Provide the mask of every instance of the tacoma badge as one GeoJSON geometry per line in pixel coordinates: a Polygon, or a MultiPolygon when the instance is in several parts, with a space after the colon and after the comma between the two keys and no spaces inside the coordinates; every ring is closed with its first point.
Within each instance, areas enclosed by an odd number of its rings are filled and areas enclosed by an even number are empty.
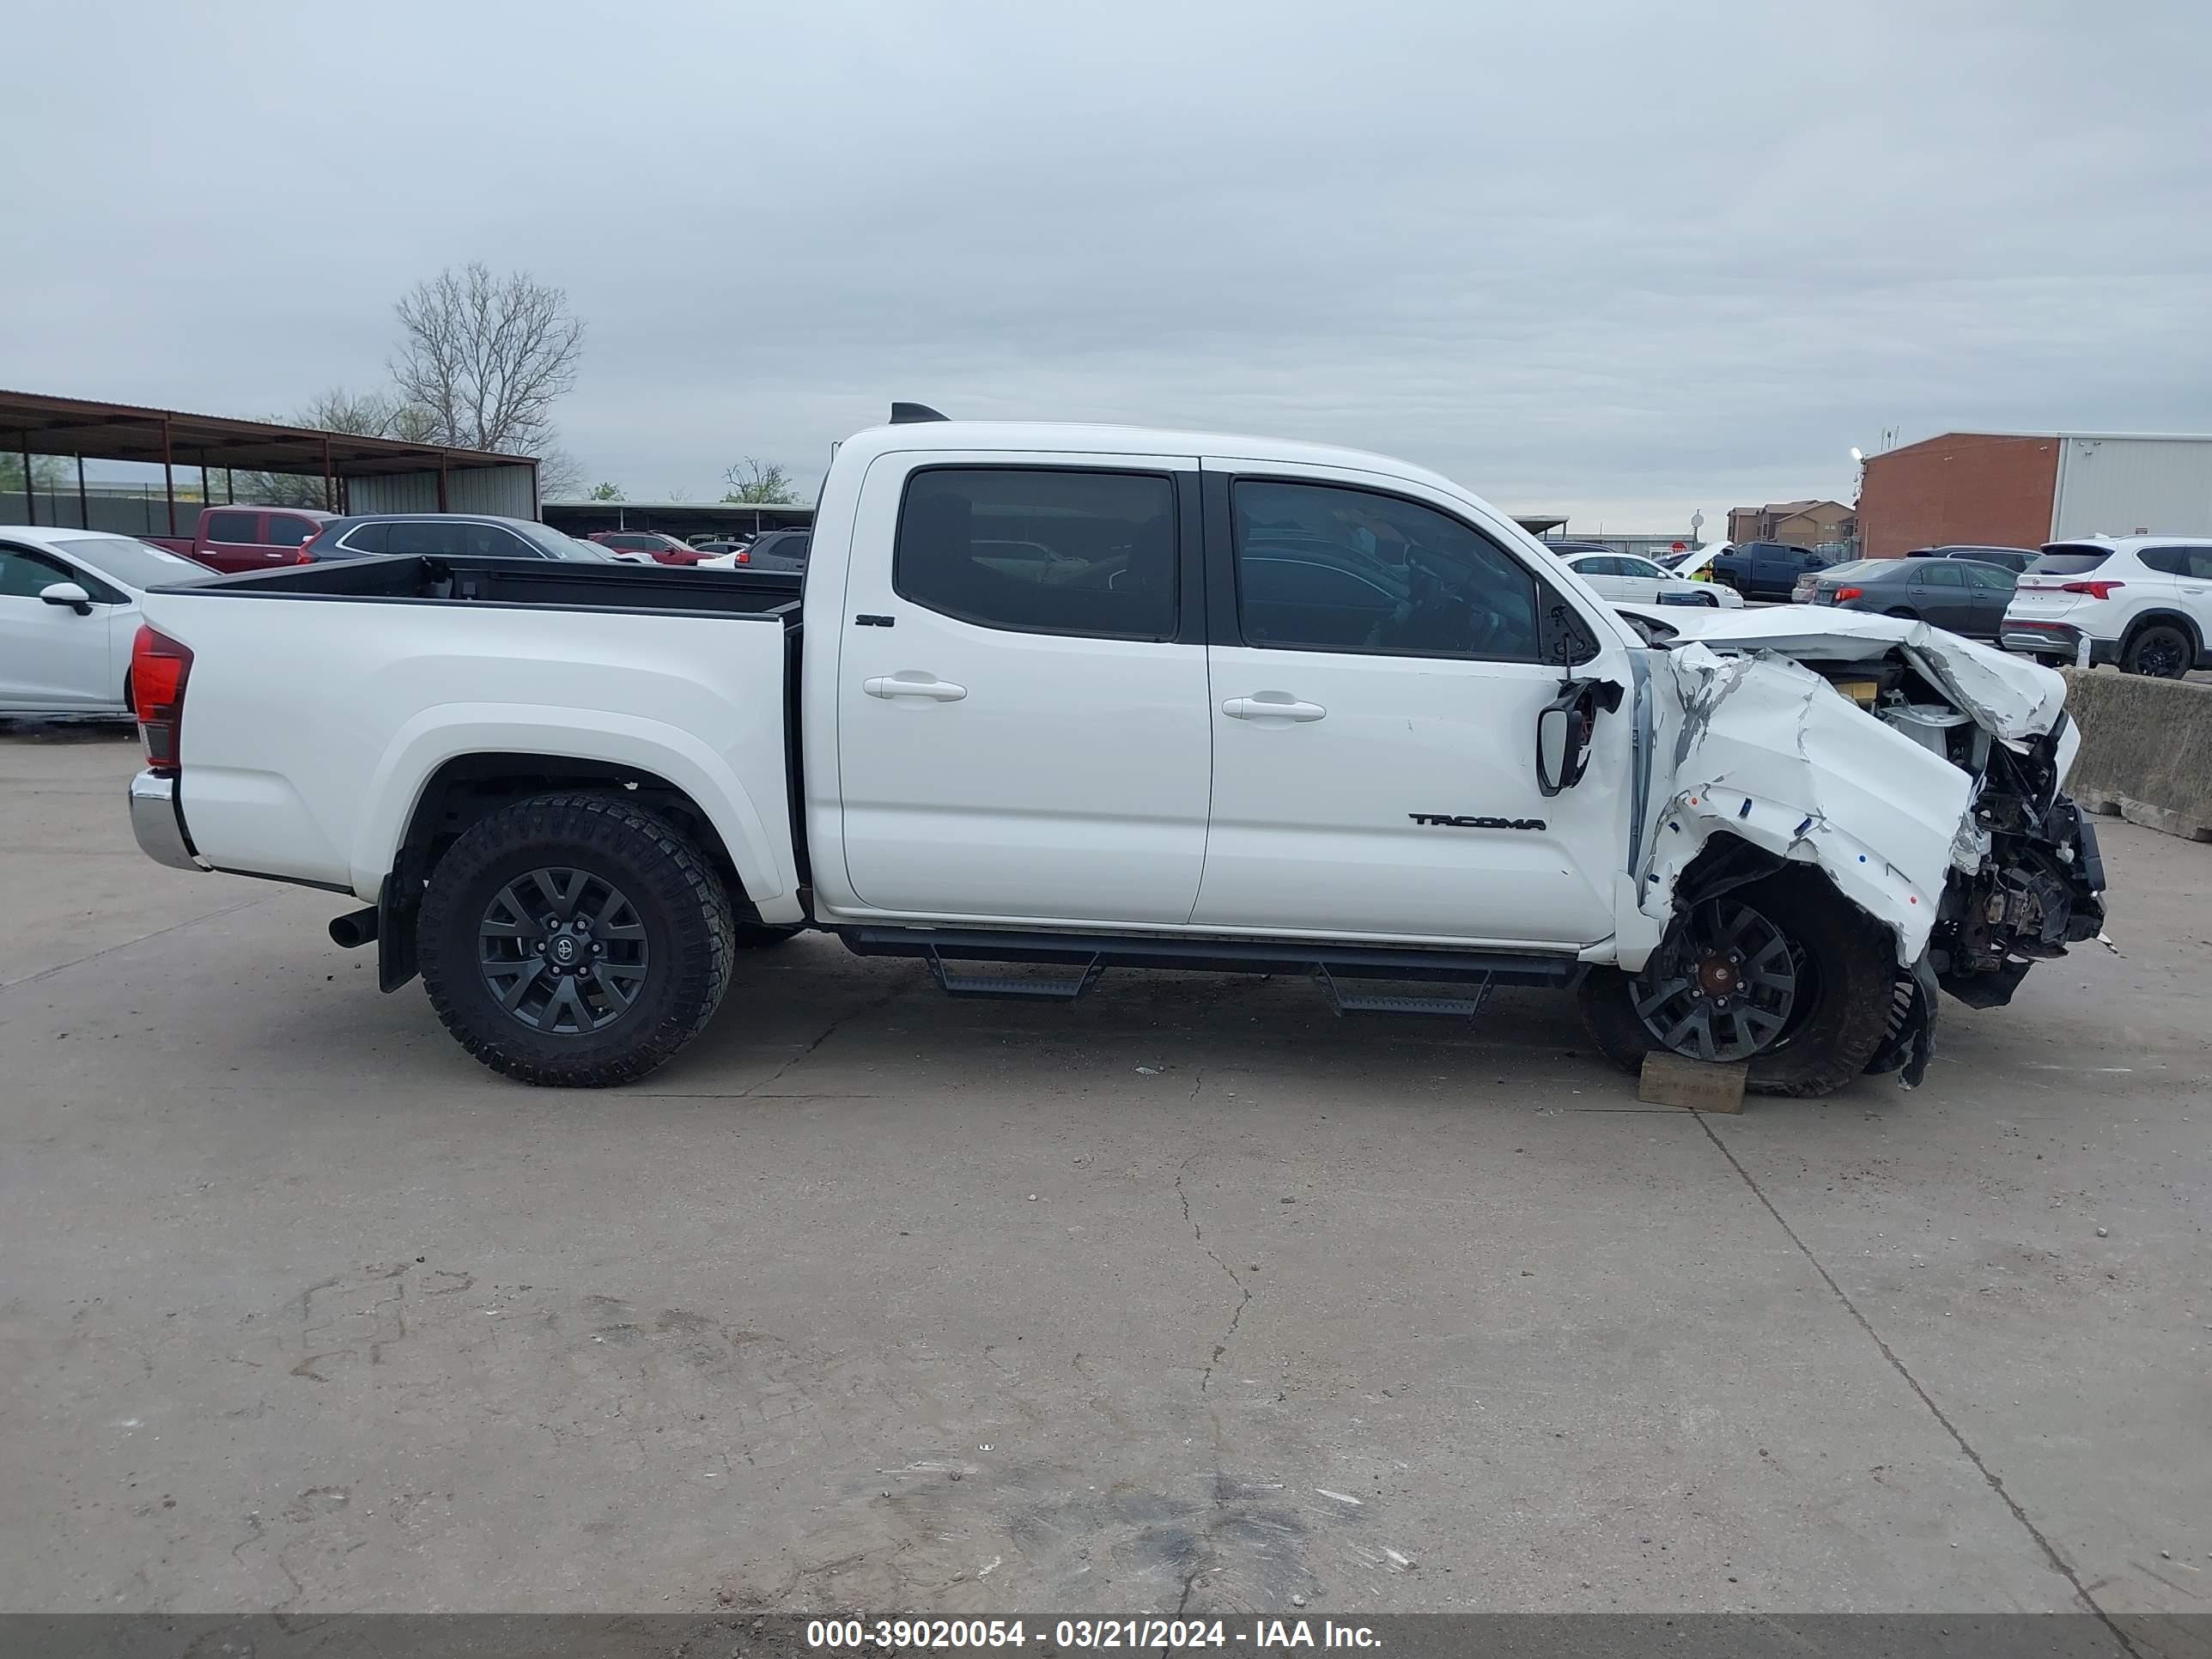
{"type": "Polygon", "coordinates": [[[1407,815],[1416,823],[1430,826],[1533,831],[1544,831],[1547,827],[1546,820],[1533,818],[1508,818],[1497,817],[1441,814],[1415,812],[1407,815]]]}

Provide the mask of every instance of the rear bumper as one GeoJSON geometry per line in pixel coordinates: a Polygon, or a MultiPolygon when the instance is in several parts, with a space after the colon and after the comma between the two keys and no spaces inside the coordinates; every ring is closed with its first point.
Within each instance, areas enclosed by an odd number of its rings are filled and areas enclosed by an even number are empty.
{"type": "Polygon", "coordinates": [[[2091,666],[2117,662],[2118,656],[2118,642],[2085,635],[2080,628],[2067,623],[2025,620],[2007,617],[2001,625],[1999,639],[2003,649],[2078,662],[2085,639],[2091,666]]]}
{"type": "Polygon", "coordinates": [[[198,858],[189,840],[177,795],[177,780],[147,770],[132,778],[127,793],[132,831],[141,850],[154,861],[174,868],[204,872],[212,867],[198,858]]]}

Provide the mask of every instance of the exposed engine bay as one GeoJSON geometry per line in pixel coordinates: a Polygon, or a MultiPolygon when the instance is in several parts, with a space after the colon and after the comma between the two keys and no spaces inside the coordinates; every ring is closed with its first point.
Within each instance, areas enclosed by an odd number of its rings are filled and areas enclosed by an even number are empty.
{"type": "Polygon", "coordinates": [[[2006,1004],[2033,963],[2102,935],[2104,872],[2094,830],[2062,787],[2080,740],[2063,711],[2064,681],[2055,672],[1914,621],[1788,607],[1705,616],[1638,614],[1676,683],[1679,717],[1654,699],[1659,763],[1674,761],[1638,881],[1645,914],[1685,917],[1719,890],[1791,862],[1817,863],[1842,893],[1893,930],[1899,970],[1893,1029],[1869,1070],[1901,1069],[1916,1084],[1931,1053],[1937,988],[1978,1008],[2006,1004]]]}

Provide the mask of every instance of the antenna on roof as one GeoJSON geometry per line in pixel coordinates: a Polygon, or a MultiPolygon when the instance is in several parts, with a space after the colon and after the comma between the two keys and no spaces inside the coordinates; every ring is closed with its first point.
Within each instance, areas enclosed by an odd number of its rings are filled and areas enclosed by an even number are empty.
{"type": "Polygon", "coordinates": [[[933,408],[918,403],[894,401],[890,406],[890,424],[914,423],[946,421],[948,417],[933,408]]]}

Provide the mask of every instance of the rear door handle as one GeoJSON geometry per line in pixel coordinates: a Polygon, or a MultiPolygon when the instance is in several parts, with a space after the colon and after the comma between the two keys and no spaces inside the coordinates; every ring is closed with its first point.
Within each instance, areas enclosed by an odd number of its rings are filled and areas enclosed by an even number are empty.
{"type": "Polygon", "coordinates": [[[902,671],[892,676],[870,678],[864,681],[864,690],[871,696],[886,699],[909,697],[940,702],[963,700],[968,694],[964,686],[939,679],[927,671],[902,671]]]}
{"type": "Polygon", "coordinates": [[[1323,706],[1296,699],[1285,692],[1263,691],[1251,696],[1227,699],[1220,705],[1224,714],[1234,719],[1303,723],[1322,720],[1328,712],[1323,706]]]}

